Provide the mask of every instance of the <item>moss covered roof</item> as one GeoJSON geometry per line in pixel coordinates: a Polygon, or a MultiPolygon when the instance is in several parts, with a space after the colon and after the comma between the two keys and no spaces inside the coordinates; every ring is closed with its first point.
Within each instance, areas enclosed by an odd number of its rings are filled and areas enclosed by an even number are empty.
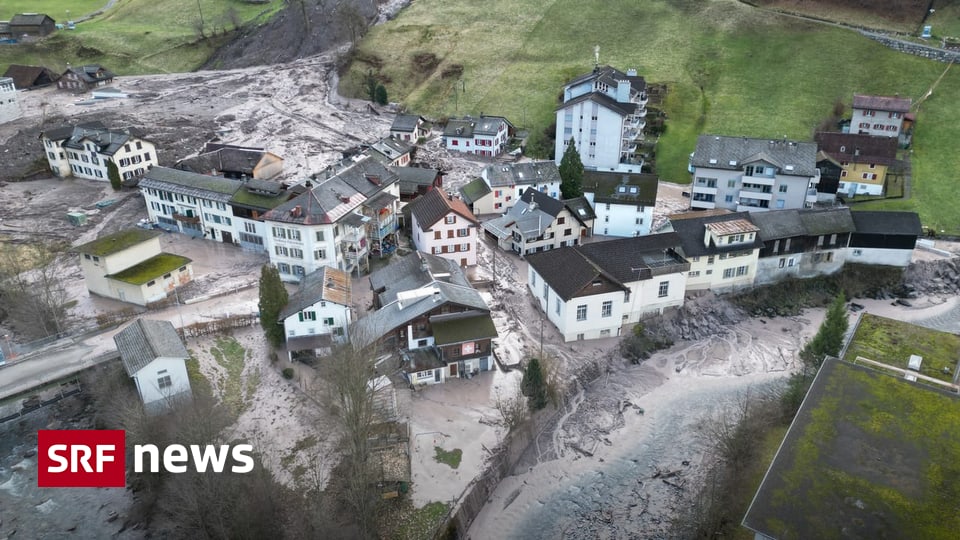
{"type": "Polygon", "coordinates": [[[79,253],[84,253],[99,256],[108,256],[163,234],[161,231],[136,228],[132,228],[108,235],[88,243],[76,247],[72,250],[79,253]]]}
{"type": "Polygon", "coordinates": [[[901,321],[864,313],[843,358],[853,363],[859,356],[898,368],[907,369],[910,356],[915,355],[922,357],[921,374],[947,382],[953,382],[960,353],[960,336],[951,333],[939,331],[901,321]]]}
{"type": "Polygon", "coordinates": [[[178,255],[162,253],[161,254],[146,260],[136,265],[115,274],[106,277],[134,285],[143,285],[149,281],[160,277],[192,262],[189,258],[178,255]]]}
{"type": "Polygon", "coordinates": [[[817,376],[743,520],[744,525],[771,538],[904,538],[953,539],[960,528],[960,481],[960,398],[955,394],[935,389],[858,365],[827,358],[817,376]]]}

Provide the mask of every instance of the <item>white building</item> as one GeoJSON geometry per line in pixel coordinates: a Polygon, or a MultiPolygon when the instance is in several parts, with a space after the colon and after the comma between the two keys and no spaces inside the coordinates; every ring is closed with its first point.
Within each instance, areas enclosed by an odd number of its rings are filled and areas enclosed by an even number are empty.
{"type": "Polygon", "coordinates": [[[705,212],[692,212],[670,216],[670,220],[664,230],[672,230],[679,236],[681,244],[678,252],[690,263],[686,284],[687,290],[710,290],[721,292],[752,286],[757,272],[759,252],[763,244],[758,234],[759,228],[750,221],[750,213],[733,213],[723,210],[705,212]]]}
{"type": "Polygon", "coordinates": [[[401,114],[396,116],[391,126],[390,133],[391,136],[411,144],[417,144],[421,138],[425,138],[430,135],[426,120],[422,116],[401,114]]]}
{"type": "Polygon", "coordinates": [[[853,98],[852,115],[850,129],[851,133],[898,138],[902,134],[904,116],[909,113],[912,102],[909,98],[855,94],[853,98]]]}
{"type": "Polygon", "coordinates": [[[514,129],[513,125],[505,118],[497,116],[486,116],[482,115],[478,118],[467,116],[462,119],[451,118],[445,127],[443,134],[443,144],[447,150],[489,157],[495,157],[504,151],[514,129]]]}
{"type": "Polygon", "coordinates": [[[596,218],[593,232],[598,235],[621,237],[631,237],[649,234],[653,220],[653,209],[656,203],[659,181],[657,176],[648,174],[593,171],[585,171],[582,185],[584,196],[593,207],[596,218]]]}
{"type": "Polygon", "coordinates": [[[847,260],[849,238],[856,228],[849,208],[840,208],[787,210],[753,214],[749,218],[759,229],[758,233],[764,245],[759,254],[755,284],[764,284],[776,282],[789,277],[804,278],[830,274],[840,271],[847,260]]]}
{"type": "Polygon", "coordinates": [[[595,216],[589,202],[582,197],[565,201],[560,201],[532,188],[528,187],[518,202],[505,215],[482,223],[486,233],[496,238],[500,249],[509,250],[522,256],[567,246],[575,246],[581,243],[581,238],[592,235],[595,216]]]}
{"type": "Polygon", "coordinates": [[[473,202],[474,211],[477,215],[492,214],[501,214],[509,210],[521,197],[527,188],[532,188],[555,199],[561,199],[560,185],[562,181],[556,164],[550,161],[533,161],[518,163],[499,163],[486,166],[481,172],[481,178],[490,189],[490,197],[485,197],[473,202]]]}
{"type": "Polygon", "coordinates": [[[639,321],[645,316],[662,313],[664,309],[683,305],[689,263],[677,252],[681,241],[675,233],[665,233],[588,244],[529,255],[527,261],[529,265],[528,288],[549,321],[555,325],[567,341],[593,339],[620,336],[622,325],[639,321]]]}
{"type": "Polygon", "coordinates": [[[18,100],[17,94],[13,79],[9,77],[0,77],[0,124],[14,120],[20,117],[22,113],[18,100]]]}
{"type": "Polygon", "coordinates": [[[584,167],[588,169],[640,173],[642,160],[635,155],[638,145],[643,139],[647,98],[645,81],[632,68],[625,73],[610,67],[597,65],[592,72],[578,77],[563,87],[563,103],[556,111],[556,136],[555,161],[558,165],[570,141],[574,141],[584,167]]]}
{"type": "Polygon", "coordinates": [[[357,155],[329,168],[311,181],[311,189],[281,204],[262,216],[267,229],[266,246],[271,261],[279,270],[282,279],[286,281],[299,281],[304,276],[324,266],[330,266],[347,272],[368,267],[369,256],[390,253],[396,248],[397,217],[399,196],[399,178],[375,159],[365,155],[357,155]]]}
{"type": "Polygon", "coordinates": [[[351,296],[351,281],[348,273],[329,267],[323,267],[309,274],[301,281],[299,290],[290,297],[286,306],[280,311],[279,318],[284,326],[288,356],[291,361],[304,356],[326,355],[334,344],[343,342],[348,338],[347,330],[352,321],[351,296]]]}
{"type": "Polygon", "coordinates": [[[453,260],[462,267],[475,266],[477,262],[478,235],[479,223],[462,200],[455,199],[441,189],[433,189],[409,204],[412,223],[411,232],[415,246],[420,251],[453,260]]]}
{"type": "Polygon", "coordinates": [[[132,129],[118,130],[108,130],[99,121],[75,126],[66,126],[42,132],[41,139],[49,166],[54,175],[62,177],[74,176],[81,178],[105,181],[109,181],[107,163],[111,161],[117,166],[120,178],[124,180],[140,176],[159,163],[154,144],[141,138],[132,129]]]}
{"type": "Polygon", "coordinates": [[[183,233],[195,237],[201,237],[226,243],[239,243],[230,201],[243,184],[240,180],[205,175],[162,167],[154,167],[138,183],[146,203],[149,219],[167,230],[183,233]]]}
{"type": "Polygon", "coordinates": [[[185,363],[190,356],[173,325],[167,321],[137,319],[113,337],[126,372],[134,380],[139,395],[147,410],[154,413],[163,411],[184,400],[189,401],[192,397],[189,378],[185,363]]]}
{"type": "Polygon", "coordinates": [[[821,175],[816,166],[817,148],[815,143],[708,135],[702,135],[698,139],[695,151],[690,158],[690,170],[693,175],[691,209],[724,209],[750,212],[783,209],[802,208],[817,201],[817,188],[821,175]]]}
{"type": "Polygon", "coordinates": [[[917,239],[922,233],[922,226],[918,215],[912,212],[869,211],[853,211],[851,215],[856,230],[851,235],[848,247],[847,262],[853,263],[905,267],[910,264],[917,239]]]}

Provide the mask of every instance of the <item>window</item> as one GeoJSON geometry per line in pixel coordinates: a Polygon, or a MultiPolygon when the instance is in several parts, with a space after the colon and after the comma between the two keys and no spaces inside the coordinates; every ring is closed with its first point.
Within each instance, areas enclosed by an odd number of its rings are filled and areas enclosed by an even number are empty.
{"type": "Polygon", "coordinates": [[[294,258],[302,259],[303,257],[303,252],[301,249],[295,248],[291,248],[290,251],[290,256],[294,258]]]}
{"type": "Polygon", "coordinates": [[[705,271],[705,275],[712,275],[713,271],[712,269],[709,269],[705,271]]]}
{"type": "Polygon", "coordinates": [[[734,277],[735,268],[728,268],[723,271],[723,279],[728,279],[734,277]]]}
{"type": "Polygon", "coordinates": [[[454,238],[455,231],[451,230],[448,230],[447,233],[447,238],[454,238]]]}
{"type": "Polygon", "coordinates": [[[715,258],[716,257],[712,255],[708,257],[707,263],[710,264],[714,264],[715,258]]]}
{"type": "Polygon", "coordinates": [[[725,198],[725,202],[729,203],[733,202],[733,195],[726,195],[725,198]]]}
{"type": "Polygon", "coordinates": [[[298,313],[300,322],[307,321],[316,321],[316,312],[312,311],[302,311],[298,313]]]}
{"type": "Polygon", "coordinates": [[[324,231],[316,231],[315,234],[315,238],[317,242],[324,242],[324,231]]]}
{"type": "Polygon", "coordinates": [[[844,170],[842,171],[841,172],[841,177],[847,177],[847,173],[849,173],[845,170],[844,170]]]}
{"type": "Polygon", "coordinates": [[[530,279],[530,283],[531,287],[535,287],[536,285],[536,274],[531,268],[530,279]]]}
{"type": "Polygon", "coordinates": [[[543,290],[543,296],[545,300],[548,299],[549,289],[548,285],[545,281],[544,283],[543,290]]]}
{"type": "Polygon", "coordinates": [[[660,288],[657,292],[657,298],[665,298],[670,291],[670,281],[660,281],[660,288]]]}
{"type": "Polygon", "coordinates": [[[313,251],[314,259],[316,260],[322,260],[326,258],[325,249],[317,249],[313,251]]]}
{"type": "Polygon", "coordinates": [[[559,297],[555,299],[555,312],[558,316],[559,315],[561,311],[561,301],[559,297]]]}
{"type": "Polygon", "coordinates": [[[286,263],[278,263],[277,266],[280,273],[286,274],[290,274],[290,265],[286,263]]]}
{"type": "Polygon", "coordinates": [[[795,258],[789,258],[788,261],[788,266],[791,267],[795,266],[795,258]]]}
{"type": "Polygon", "coordinates": [[[245,232],[252,233],[256,233],[256,227],[254,223],[248,222],[244,222],[244,228],[245,232]]]}
{"type": "Polygon", "coordinates": [[[457,230],[457,236],[460,237],[465,237],[469,236],[469,229],[467,228],[462,228],[457,230]]]}
{"type": "Polygon", "coordinates": [[[557,220],[557,224],[560,225],[564,224],[565,222],[565,217],[558,217],[557,220]]]}
{"type": "Polygon", "coordinates": [[[580,341],[584,340],[584,334],[582,333],[578,334],[577,335],[577,340],[580,341]]]}
{"type": "Polygon", "coordinates": [[[460,249],[461,252],[465,252],[469,251],[470,245],[469,243],[464,243],[466,244],[461,244],[460,249]]]}
{"type": "Polygon", "coordinates": [[[854,249],[852,253],[854,257],[855,256],[861,256],[862,254],[862,250],[860,249],[854,249]]]}
{"type": "Polygon", "coordinates": [[[275,246],[275,251],[276,255],[281,256],[289,256],[289,250],[287,247],[281,246],[275,246]]]}
{"type": "Polygon", "coordinates": [[[577,305],[576,320],[578,321],[582,321],[586,320],[587,316],[587,305],[577,305]]]}
{"type": "Polygon", "coordinates": [[[172,387],[172,379],[170,375],[163,375],[158,377],[158,388],[162,390],[167,388],[172,387]]]}
{"type": "Polygon", "coordinates": [[[327,318],[323,318],[322,323],[326,326],[333,326],[334,324],[334,320],[331,316],[327,318]]]}
{"type": "Polygon", "coordinates": [[[776,208],[779,209],[783,209],[785,205],[785,201],[782,199],[778,199],[776,202],[776,208]]]}
{"type": "Polygon", "coordinates": [[[606,301],[602,303],[601,312],[601,317],[608,317],[612,316],[612,301],[606,301]]]}
{"type": "Polygon", "coordinates": [[[155,285],[155,280],[150,280],[146,285],[149,287],[151,287],[155,285]]]}
{"type": "Polygon", "coordinates": [[[728,180],[728,188],[735,188],[737,183],[736,179],[732,179],[728,180]]]}
{"type": "Polygon", "coordinates": [[[434,235],[434,239],[436,240],[440,240],[442,237],[442,232],[438,230],[439,231],[435,231],[434,235]]]}
{"type": "Polygon", "coordinates": [[[454,224],[456,221],[456,217],[451,215],[449,215],[445,217],[445,223],[448,224],[454,224]]]}
{"type": "Polygon", "coordinates": [[[778,191],[781,193],[787,193],[788,189],[788,186],[786,185],[780,185],[778,191]]]}
{"type": "Polygon", "coordinates": [[[837,235],[838,234],[834,233],[830,235],[829,244],[831,245],[835,245],[837,242],[837,235]]]}
{"type": "Polygon", "coordinates": [[[302,266],[298,265],[294,265],[292,266],[293,274],[301,276],[305,275],[305,268],[302,266]]]}
{"type": "Polygon", "coordinates": [[[740,234],[736,235],[731,235],[728,240],[728,243],[743,242],[744,240],[744,236],[743,234],[740,234]]]}
{"type": "Polygon", "coordinates": [[[688,277],[699,277],[700,273],[700,271],[692,271],[688,272],[688,277]]]}
{"type": "Polygon", "coordinates": [[[749,268],[749,267],[745,265],[746,266],[741,266],[736,269],[736,275],[739,276],[743,276],[748,274],[749,268]]]}
{"type": "Polygon", "coordinates": [[[784,258],[780,258],[779,261],[778,266],[779,268],[783,268],[785,267],[786,259],[784,258]]]}

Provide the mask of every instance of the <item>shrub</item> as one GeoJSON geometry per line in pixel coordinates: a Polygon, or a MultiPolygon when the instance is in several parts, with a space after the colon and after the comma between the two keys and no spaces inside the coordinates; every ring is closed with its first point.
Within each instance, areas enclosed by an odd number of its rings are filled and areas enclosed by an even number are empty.
{"type": "Polygon", "coordinates": [[[284,368],[282,371],[282,375],[284,378],[289,380],[293,378],[294,374],[294,369],[292,368],[284,368]]]}

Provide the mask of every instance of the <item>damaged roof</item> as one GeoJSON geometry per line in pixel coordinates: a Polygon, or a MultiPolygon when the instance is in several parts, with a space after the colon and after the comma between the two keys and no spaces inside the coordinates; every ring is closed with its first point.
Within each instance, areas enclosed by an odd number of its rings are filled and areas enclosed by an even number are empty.
{"type": "Polygon", "coordinates": [[[168,321],[143,319],[139,318],[115,335],[113,339],[121,356],[121,360],[128,375],[132,377],[142,369],[158,358],[178,358],[186,360],[190,356],[173,325],[168,321]]]}
{"type": "Polygon", "coordinates": [[[291,296],[279,315],[279,319],[282,320],[322,301],[330,302],[349,307],[351,302],[351,281],[349,275],[345,272],[328,266],[324,266],[308,274],[301,280],[298,290],[291,296]]]}

